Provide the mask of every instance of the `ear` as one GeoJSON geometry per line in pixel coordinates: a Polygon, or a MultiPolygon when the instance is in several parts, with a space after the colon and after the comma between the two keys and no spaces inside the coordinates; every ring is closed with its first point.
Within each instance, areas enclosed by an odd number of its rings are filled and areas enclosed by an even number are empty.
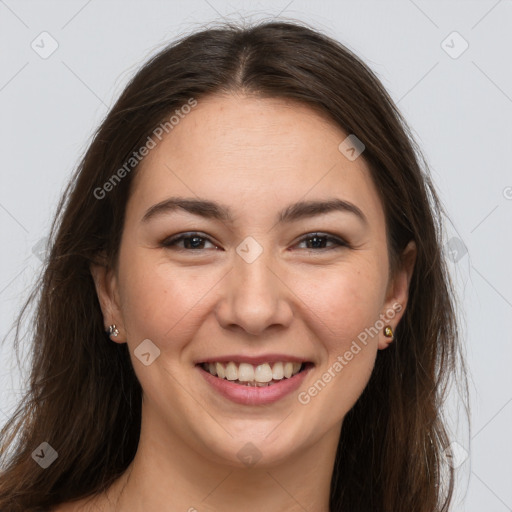
{"type": "MultiPolygon", "coordinates": [[[[405,311],[409,294],[409,287],[416,260],[417,250],[415,242],[411,240],[403,251],[400,257],[400,262],[395,274],[388,284],[387,294],[382,317],[386,323],[386,325],[390,325],[394,332],[405,311]]],[[[389,346],[391,338],[385,337],[382,331],[379,336],[379,340],[378,345],[379,349],[384,349],[389,346]]]]}
{"type": "Polygon", "coordinates": [[[122,317],[118,292],[118,285],[115,273],[105,262],[95,262],[90,264],[90,270],[95,286],[98,298],[103,315],[105,331],[108,331],[108,327],[113,323],[119,331],[119,335],[115,337],[111,336],[111,340],[117,343],[122,343],[126,342],[124,335],[124,331],[122,323],[122,317]]]}

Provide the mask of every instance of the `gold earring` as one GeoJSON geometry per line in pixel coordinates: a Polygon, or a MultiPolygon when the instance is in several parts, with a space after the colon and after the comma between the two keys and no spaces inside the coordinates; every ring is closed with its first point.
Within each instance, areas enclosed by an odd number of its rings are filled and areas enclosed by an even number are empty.
{"type": "Polygon", "coordinates": [[[394,334],[392,329],[391,326],[388,325],[384,327],[384,335],[388,338],[390,338],[390,342],[392,342],[394,338],[394,334]]]}

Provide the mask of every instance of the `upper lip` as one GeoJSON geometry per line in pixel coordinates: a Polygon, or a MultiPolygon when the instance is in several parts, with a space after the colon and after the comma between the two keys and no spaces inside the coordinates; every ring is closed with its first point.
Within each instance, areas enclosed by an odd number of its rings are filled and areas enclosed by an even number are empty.
{"type": "Polygon", "coordinates": [[[221,362],[220,363],[236,362],[239,363],[247,363],[255,365],[277,362],[291,362],[306,363],[311,361],[302,357],[284,354],[264,354],[256,356],[238,355],[233,354],[231,355],[215,356],[202,359],[196,361],[196,364],[221,362]]]}

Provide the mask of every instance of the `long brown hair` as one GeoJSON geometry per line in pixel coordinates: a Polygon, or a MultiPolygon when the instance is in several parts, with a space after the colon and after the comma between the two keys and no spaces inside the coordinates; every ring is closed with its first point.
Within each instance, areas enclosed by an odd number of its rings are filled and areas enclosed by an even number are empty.
{"type": "Polygon", "coordinates": [[[446,266],[442,240],[444,211],[430,179],[427,164],[395,104],[371,70],[342,44],[300,22],[274,21],[245,26],[228,22],[181,37],[150,59],[134,76],[100,126],[61,200],[52,226],[47,263],[38,283],[18,319],[14,347],[19,348],[19,326],[31,303],[37,304],[31,350],[33,359],[27,394],[1,432],[0,510],[5,511],[33,511],[102,492],[120,476],[135,456],[140,433],[142,389],[134,373],[126,344],[109,343],[89,267],[99,254],[106,254],[109,266],[116,264],[127,199],[136,168],[126,173],[101,199],[97,192],[147,139],[157,126],[193,97],[198,101],[209,94],[235,92],[295,100],[321,111],[348,134],[355,134],[365,145],[363,156],[369,166],[385,211],[392,271],[397,268],[400,253],[411,239],[415,241],[418,250],[405,313],[395,331],[395,343],[378,354],[373,374],[361,397],[344,419],[331,485],[330,507],[332,511],[369,512],[435,512],[448,510],[453,492],[454,474],[442,455],[450,442],[441,412],[448,382],[464,364],[459,344],[454,291],[446,266]],[[57,462],[44,469],[34,462],[31,454],[44,441],[58,452],[57,462]]]}

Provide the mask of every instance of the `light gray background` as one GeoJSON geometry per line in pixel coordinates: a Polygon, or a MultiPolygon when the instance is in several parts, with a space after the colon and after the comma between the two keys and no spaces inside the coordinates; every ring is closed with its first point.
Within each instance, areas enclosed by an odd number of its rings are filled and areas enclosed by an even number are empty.
{"type": "MultiPolygon", "coordinates": [[[[462,329],[471,376],[472,431],[465,429],[462,411],[450,405],[454,441],[471,454],[458,466],[459,488],[455,510],[500,512],[512,511],[511,461],[512,389],[512,274],[511,269],[512,183],[511,160],[512,122],[512,0],[448,1],[406,0],[394,1],[315,1],[288,0],[228,2],[224,0],[154,1],[32,1],[0,0],[0,120],[1,162],[0,216],[2,248],[0,256],[0,336],[4,338],[42,263],[33,250],[46,234],[61,192],[93,132],[130,77],[146,59],[168,41],[207,22],[225,18],[254,20],[269,16],[304,20],[344,43],[362,57],[378,75],[410,123],[428,161],[451,220],[447,228],[452,249],[460,248],[450,263],[464,315],[462,329]],[[45,60],[31,48],[31,42],[50,49],[50,40],[40,41],[45,30],[58,42],[58,49],[45,60]],[[453,58],[463,47],[464,42],[451,34],[456,30],[470,46],[459,57],[453,58]]],[[[0,354],[0,421],[2,425],[13,408],[24,382],[17,369],[10,334],[0,354]]],[[[30,354],[26,351],[21,360],[27,363],[30,354]]]]}

